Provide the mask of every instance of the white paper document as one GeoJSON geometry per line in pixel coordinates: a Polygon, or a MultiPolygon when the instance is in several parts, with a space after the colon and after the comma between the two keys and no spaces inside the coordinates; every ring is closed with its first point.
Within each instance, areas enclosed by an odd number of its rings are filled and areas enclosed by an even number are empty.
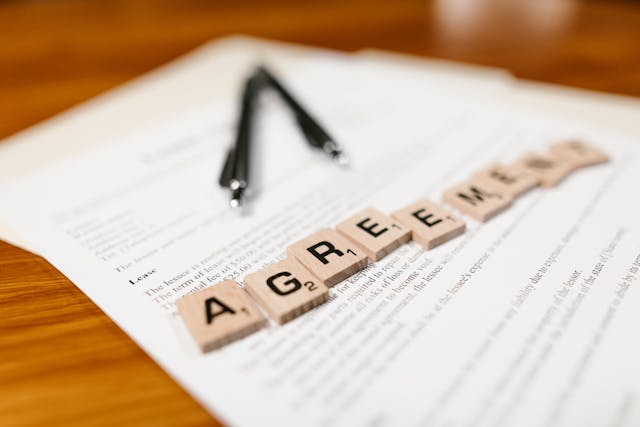
{"type": "Polygon", "coordinates": [[[569,426],[640,426],[640,350],[636,329],[640,322],[640,206],[637,185],[640,180],[640,144],[583,124],[507,110],[414,75],[387,70],[381,75],[372,64],[315,63],[285,80],[345,148],[353,163],[342,169],[308,147],[292,118],[276,98],[267,94],[261,100],[255,140],[255,189],[249,213],[241,216],[227,208],[228,194],[216,185],[227,146],[234,138],[236,100],[200,109],[38,171],[0,187],[0,216],[89,296],[190,393],[220,419],[233,425],[352,426],[525,426],[550,425],[569,426]],[[221,349],[201,354],[175,311],[174,300],[230,277],[242,283],[243,276],[284,257],[287,245],[370,206],[389,213],[424,196],[440,204],[443,191],[496,160],[508,162],[531,150],[543,152],[550,143],[569,137],[583,138],[612,156],[609,163],[577,171],[553,189],[536,189],[516,200],[512,208],[483,225],[465,217],[468,232],[429,252],[412,242],[332,288],[327,303],[285,325],[269,327],[221,349]]]}

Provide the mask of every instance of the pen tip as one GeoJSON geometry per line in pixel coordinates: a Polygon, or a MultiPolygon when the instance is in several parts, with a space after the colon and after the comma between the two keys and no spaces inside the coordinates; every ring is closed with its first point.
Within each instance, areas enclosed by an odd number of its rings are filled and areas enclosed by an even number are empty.
{"type": "Polygon", "coordinates": [[[341,166],[348,166],[350,162],[349,157],[345,154],[341,152],[335,155],[335,161],[341,166]]]}
{"type": "Polygon", "coordinates": [[[332,160],[336,162],[341,166],[347,166],[349,163],[349,159],[347,155],[343,152],[336,142],[330,140],[326,140],[322,146],[322,150],[330,156],[332,160]]]}
{"type": "Polygon", "coordinates": [[[244,193],[244,189],[240,187],[233,189],[232,192],[231,198],[229,204],[231,208],[238,208],[243,205],[242,204],[244,193]]]}

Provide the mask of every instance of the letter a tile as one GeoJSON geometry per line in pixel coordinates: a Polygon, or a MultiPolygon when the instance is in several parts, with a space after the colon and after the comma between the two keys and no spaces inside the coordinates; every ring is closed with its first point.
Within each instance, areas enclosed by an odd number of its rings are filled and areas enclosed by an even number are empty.
{"type": "Polygon", "coordinates": [[[324,229],[291,245],[287,249],[288,255],[294,257],[301,263],[325,285],[330,287],[349,277],[365,267],[368,262],[366,255],[362,249],[332,229],[324,229]]]}
{"type": "Polygon", "coordinates": [[[377,210],[378,209],[368,208],[363,210],[341,223],[336,227],[337,231],[361,247],[371,261],[378,261],[397,248],[410,240],[411,232],[408,228],[403,227],[399,222],[377,210]]]}
{"type": "Polygon", "coordinates": [[[446,210],[427,200],[421,200],[392,213],[392,217],[411,230],[413,239],[427,249],[431,249],[452,239],[464,233],[466,226],[464,222],[446,210]]]}
{"type": "Polygon", "coordinates": [[[467,181],[465,183],[455,186],[444,192],[443,199],[448,203],[465,214],[470,216],[476,220],[484,223],[509,207],[512,203],[512,197],[505,194],[502,194],[478,181],[467,181]]]}
{"type": "Polygon", "coordinates": [[[246,290],[270,316],[274,320],[280,324],[285,323],[321,304],[327,300],[328,294],[328,288],[323,284],[297,261],[291,257],[248,275],[244,279],[246,290]]]}
{"type": "Polygon", "coordinates": [[[493,189],[502,194],[505,194],[513,198],[517,197],[527,192],[535,187],[539,185],[539,179],[531,173],[520,167],[496,164],[479,171],[473,175],[472,179],[493,189]]]}
{"type": "Polygon", "coordinates": [[[542,155],[533,153],[529,153],[519,159],[514,164],[523,168],[536,176],[540,181],[541,186],[549,188],[556,185],[576,168],[571,163],[560,157],[552,155],[542,155]]]}
{"type": "Polygon", "coordinates": [[[554,155],[566,159],[576,168],[585,167],[607,162],[609,158],[606,154],[594,146],[579,140],[571,140],[552,144],[549,151],[554,155]]]}
{"type": "Polygon", "coordinates": [[[186,295],[176,302],[178,311],[201,351],[206,352],[218,348],[248,335],[260,329],[266,324],[266,320],[245,291],[232,280],[226,280],[215,285],[204,289],[195,293],[186,295]]]}

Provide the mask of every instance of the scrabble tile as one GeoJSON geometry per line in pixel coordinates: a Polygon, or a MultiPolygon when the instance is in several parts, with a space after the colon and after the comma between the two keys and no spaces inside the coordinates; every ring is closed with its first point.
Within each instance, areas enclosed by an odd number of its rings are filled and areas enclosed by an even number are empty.
{"type": "Polygon", "coordinates": [[[325,302],[328,297],[328,288],[293,258],[288,258],[248,275],[244,279],[246,290],[254,299],[269,315],[272,319],[281,324],[285,323],[325,302]]]}
{"type": "Polygon", "coordinates": [[[201,350],[205,352],[218,348],[248,335],[260,329],[266,324],[266,320],[249,296],[238,284],[231,280],[226,280],[217,284],[181,298],[176,303],[179,313],[201,350]]]}
{"type": "Polygon", "coordinates": [[[358,245],[365,253],[370,260],[375,261],[379,260],[397,248],[410,240],[411,236],[411,231],[401,225],[395,220],[376,209],[371,208],[367,208],[337,225],[336,230],[341,234],[358,245]]]}
{"type": "Polygon", "coordinates": [[[505,194],[513,198],[517,197],[525,193],[539,185],[539,179],[534,175],[521,167],[510,165],[495,164],[487,168],[480,170],[473,175],[472,180],[477,181],[493,189],[502,194],[505,194]]]}
{"type": "Polygon", "coordinates": [[[570,140],[557,143],[551,145],[549,151],[556,156],[564,158],[577,168],[585,167],[607,162],[609,158],[606,154],[596,147],[583,141],[575,140],[570,140]]]}
{"type": "Polygon", "coordinates": [[[403,225],[411,230],[413,239],[427,249],[431,249],[452,239],[464,233],[466,225],[463,221],[444,209],[434,203],[424,199],[396,211],[391,215],[403,225]]]}
{"type": "Polygon", "coordinates": [[[540,181],[541,186],[546,187],[553,187],[575,169],[573,165],[563,158],[549,154],[544,155],[532,153],[529,153],[517,160],[514,165],[519,166],[536,176],[540,181]]]}
{"type": "Polygon", "coordinates": [[[366,255],[362,249],[332,229],[324,229],[309,236],[291,245],[287,249],[288,255],[294,257],[301,263],[325,285],[330,287],[351,276],[366,266],[368,262],[366,255]]]}
{"type": "Polygon", "coordinates": [[[513,200],[511,196],[497,192],[495,189],[491,188],[476,180],[470,180],[462,184],[457,185],[444,192],[443,197],[444,201],[448,203],[465,214],[470,216],[476,220],[481,222],[485,222],[503,211],[511,205],[513,200]]]}

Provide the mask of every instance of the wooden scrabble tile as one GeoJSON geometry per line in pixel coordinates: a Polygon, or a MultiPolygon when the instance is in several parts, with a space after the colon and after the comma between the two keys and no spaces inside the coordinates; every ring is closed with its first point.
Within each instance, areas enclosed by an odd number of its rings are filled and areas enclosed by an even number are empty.
{"type": "Polygon", "coordinates": [[[519,166],[495,164],[487,168],[480,170],[473,175],[472,180],[477,181],[493,189],[502,194],[505,194],[513,198],[521,195],[527,192],[539,184],[539,179],[533,174],[519,166]]]}
{"type": "Polygon", "coordinates": [[[375,261],[379,260],[397,248],[410,240],[411,236],[411,231],[401,225],[392,218],[373,208],[367,208],[339,224],[336,228],[337,231],[358,245],[365,253],[370,260],[375,261]]]}
{"type": "Polygon", "coordinates": [[[247,275],[244,280],[247,291],[269,315],[272,319],[281,324],[293,319],[326,301],[328,296],[328,288],[293,258],[287,258],[254,273],[247,275]]]}
{"type": "Polygon", "coordinates": [[[448,203],[465,214],[470,216],[480,222],[485,222],[506,209],[512,204],[513,198],[509,195],[500,193],[494,189],[489,187],[478,181],[474,180],[471,180],[455,186],[444,192],[443,199],[448,203]]]}
{"type": "Polygon", "coordinates": [[[287,254],[294,257],[301,263],[325,285],[330,287],[349,277],[366,266],[368,262],[366,255],[362,249],[332,229],[324,229],[309,236],[287,247],[287,254]]]}
{"type": "Polygon", "coordinates": [[[413,239],[419,243],[427,249],[431,249],[452,239],[464,233],[466,225],[463,221],[444,209],[434,203],[424,199],[396,211],[391,215],[403,225],[411,230],[413,239]]]}
{"type": "Polygon", "coordinates": [[[176,303],[179,313],[201,350],[205,352],[218,348],[248,335],[260,329],[266,324],[266,320],[245,291],[236,283],[231,280],[226,280],[217,284],[181,298],[176,303]]]}
{"type": "Polygon", "coordinates": [[[549,151],[554,155],[558,157],[564,158],[577,168],[585,167],[607,162],[609,158],[604,152],[592,145],[579,140],[570,140],[557,143],[551,145],[549,151]]]}
{"type": "Polygon", "coordinates": [[[514,165],[519,166],[536,176],[540,181],[541,186],[546,187],[553,187],[575,169],[573,165],[563,158],[550,154],[544,155],[532,153],[528,153],[515,162],[514,165]]]}

